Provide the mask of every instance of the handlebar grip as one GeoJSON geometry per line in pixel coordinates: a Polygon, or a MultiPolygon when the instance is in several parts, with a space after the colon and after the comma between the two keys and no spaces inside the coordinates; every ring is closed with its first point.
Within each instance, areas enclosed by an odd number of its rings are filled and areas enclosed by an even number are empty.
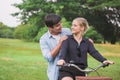
{"type": "Polygon", "coordinates": [[[102,67],[103,65],[103,69],[104,68],[110,65],[108,64],[110,63],[103,63],[102,67]]]}

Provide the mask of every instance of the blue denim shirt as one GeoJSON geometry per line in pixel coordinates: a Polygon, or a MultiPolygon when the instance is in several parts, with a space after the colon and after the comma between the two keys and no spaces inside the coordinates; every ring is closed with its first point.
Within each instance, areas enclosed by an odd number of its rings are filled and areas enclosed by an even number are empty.
{"type": "MultiPolygon", "coordinates": [[[[40,46],[42,53],[44,57],[48,62],[48,66],[47,75],[49,80],[58,80],[58,66],[56,66],[57,62],[59,58],[59,54],[58,56],[57,54],[55,58],[53,58],[50,52],[51,50],[55,48],[57,44],[57,40],[53,37],[52,36],[49,31],[45,33],[40,39],[40,46]]],[[[61,34],[60,32],[60,36],[67,35],[71,35],[71,33],[70,29],[66,28],[63,28],[61,34]]]]}

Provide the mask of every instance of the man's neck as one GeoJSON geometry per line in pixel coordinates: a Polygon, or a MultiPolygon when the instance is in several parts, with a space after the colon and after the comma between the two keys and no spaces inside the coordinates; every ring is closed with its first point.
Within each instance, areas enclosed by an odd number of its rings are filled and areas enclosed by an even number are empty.
{"type": "Polygon", "coordinates": [[[52,35],[56,36],[60,34],[61,33],[57,33],[50,31],[49,31],[51,35],[52,35]]]}

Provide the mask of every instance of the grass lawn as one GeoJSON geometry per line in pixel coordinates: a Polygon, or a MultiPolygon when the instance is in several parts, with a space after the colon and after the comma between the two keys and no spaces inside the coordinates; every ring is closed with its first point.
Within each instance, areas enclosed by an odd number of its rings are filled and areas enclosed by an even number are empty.
{"type": "Polygon", "coordinates": [[[47,80],[46,72],[47,64],[45,60],[43,58],[40,51],[39,44],[39,43],[24,42],[20,40],[6,39],[0,39],[0,80],[47,80]]]}
{"type": "MultiPolygon", "coordinates": [[[[47,80],[46,70],[47,68],[47,63],[43,57],[40,50],[39,43],[28,42],[20,41],[22,40],[12,39],[4,39],[0,38],[0,80],[47,80]]],[[[113,65],[108,66],[110,67],[104,68],[102,68],[97,72],[102,76],[112,77],[114,79],[112,80],[116,80],[120,79],[120,60],[120,45],[102,44],[95,44],[95,46],[100,53],[108,59],[113,61],[116,63],[113,65]]],[[[89,61],[88,59],[89,66],[94,68],[96,66],[100,64],[100,63],[93,59],[93,58],[89,56],[89,61]]],[[[88,76],[97,76],[97,74],[96,73],[92,73],[88,76]]]]}

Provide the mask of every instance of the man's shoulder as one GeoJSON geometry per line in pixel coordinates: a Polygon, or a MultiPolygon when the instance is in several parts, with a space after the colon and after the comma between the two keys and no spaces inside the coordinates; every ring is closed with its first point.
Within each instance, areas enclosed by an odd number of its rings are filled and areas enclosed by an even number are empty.
{"type": "Polygon", "coordinates": [[[49,36],[48,32],[44,33],[40,38],[40,39],[45,38],[47,38],[49,36]]]}
{"type": "Polygon", "coordinates": [[[67,35],[71,35],[71,30],[68,28],[62,28],[62,33],[67,35]]]}
{"type": "Polygon", "coordinates": [[[69,31],[71,29],[67,28],[62,28],[62,30],[69,31]]]}

